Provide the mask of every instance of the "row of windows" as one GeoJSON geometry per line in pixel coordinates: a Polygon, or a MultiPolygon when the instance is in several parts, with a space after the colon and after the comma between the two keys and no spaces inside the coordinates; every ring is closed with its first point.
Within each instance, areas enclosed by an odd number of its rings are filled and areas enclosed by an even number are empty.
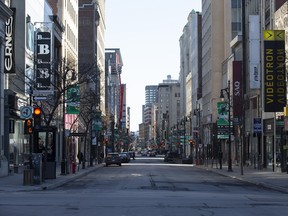
{"type": "MultiPolygon", "coordinates": [[[[78,44],[77,38],[69,24],[68,22],[67,24],[67,18],[65,22],[66,26],[66,37],[70,44],[73,46],[74,50],[78,51],[77,50],[77,42],[78,44]]],[[[78,15],[70,0],[67,0],[66,5],[67,11],[70,16],[72,20],[74,25],[78,28],[78,15]]],[[[72,0],[73,1],[75,0],[72,0]]],[[[78,11],[78,8],[77,9],[78,11]]]]}
{"type": "Polygon", "coordinates": [[[75,50],[77,50],[77,39],[75,35],[73,30],[71,29],[69,25],[66,26],[66,31],[67,39],[71,45],[72,45],[75,50]]]}
{"type": "Polygon", "coordinates": [[[71,0],[69,0],[67,3],[67,11],[75,24],[77,25],[78,17],[72,4],[71,5],[71,0]]]}

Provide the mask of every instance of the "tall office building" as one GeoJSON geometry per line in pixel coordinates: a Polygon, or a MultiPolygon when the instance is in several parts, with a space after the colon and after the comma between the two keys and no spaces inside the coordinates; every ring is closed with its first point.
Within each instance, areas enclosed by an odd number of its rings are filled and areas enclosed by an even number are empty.
{"type": "Polygon", "coordinates": [[[158,90],[158,86],[156,85],[147,85],[149,86],[145,86],[145,106],[149,106],[151,107],[153,103],[156,103],[157,102],[158,90]]]}
{"type": "Polygon", "coordinates": [[[203,102],[202,122],[204,130],[204,134],[205,140],[203,140],[205,145],[211,144],[212,140],[211,140],[213,128],[213,123],[216,122],[217,116],[215,106],[215,99],[219,97],[223,82],[222,77],[222,63],[224,60],[224,50],[225,30],[224,25],[225,21],[224,16],[224,10],[225,0],[212,1],[214,0],[206,0],[202,2],[202,84],[203,90],[202,104],[203,102]]]}
{"type": "Polygon", "coordinates": [[[152,114],[151,116],[152,109],[153,103],[154,105],[157,101],[158,95],[158,86],[156,85],[147,85],[149,86],[145,86],[145,104],[143,107],[142,116],[142,122],[147,125],[151,125],[151,124],[152,114]]]}

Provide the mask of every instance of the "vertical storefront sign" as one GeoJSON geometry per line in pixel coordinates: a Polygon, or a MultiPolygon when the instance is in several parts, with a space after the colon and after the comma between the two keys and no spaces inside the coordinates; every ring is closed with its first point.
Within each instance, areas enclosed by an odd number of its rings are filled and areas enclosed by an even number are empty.
{"type": "Polygon", "coordinates": [[[13,11],[13,15],[5,22],[5,41],[4,60],[4,73],[13,74],[15,74],[16,73],[15,68],[15,59],[14,48],[15,40],[14,42],[15,36],[15,17],[16,9],[14,8],[9,8],[13,11]]]}
{"type": "Polygon", "coordinates": [[[51,57],[52,53],[51,46],[51,32],[42,32],[38,31],[37,33],[36,31],[36,62],[35,60],[36,72],[35,80],[36,82],[34,95],[35,97],[35,94],[39,96],[48,95],[53,93],[52,85],[51,68],[51,57]]]}
{"type": "Polygon", "coordinates": [[[264,112],[282,112],[284,107],[286,106],[286,89],[285,58],[285,30],[265,30],[264,33],[264,81],[263,85],[264,95],[264,112]]]}
{"type": "Polygon", "coordinates": [[[242,116],[242,106],[243,108],[242,99],[242,88],[243,90],[242,81],[242,61],[233,61],[233,113],[234,119],[242,116]]]}
{"type": "Polygon", "coordinates": [[[250,15],[249,18],[249,55],[250,61],[249,65],[250,71],[249,69],[250,75],[250,89],[260,89],[260,19],[259,15],[250,15]]]}

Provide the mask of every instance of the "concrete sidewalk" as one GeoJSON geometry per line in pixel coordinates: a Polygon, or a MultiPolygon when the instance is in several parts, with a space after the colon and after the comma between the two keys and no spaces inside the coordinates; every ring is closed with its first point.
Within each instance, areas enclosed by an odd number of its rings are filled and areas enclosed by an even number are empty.
{"type": "Polygon", "coordinates": [[[82,170],[82,167],[77,170],[75,174],[71,174],[61,175],[61,167],[57,165],[56,174],[56,179],[47,179],[43,182],[41,184],[27,185],[23,185],[23,183],[24,173],[13,173],[10,175],[5,177],[1,177],[0,180],[0,192],[9,192],[30,191],[35,191],[53,189],[61,186],[66,183],[74,180],[78,178],[86,175],[91,172],[95,171],[98,167],[103,167],[103,164],[97,164],[95,165],[90,167],[86,166],[86,168],[82,170]]]}
{"type": "Polygon", "coordinates": [[[232,167],[232,172],[228,170],[228,166],[226,165],[222,166],[222,169],[218,168],[212,168],[211,165],[207,166],[208,165],[197,165],[196,167],[210,171],[215,172],[221,175],[227,176],[246,182],[267,188],[275,190],[282,192],[288,193],[288,176],[287,172],[274,172],[271,170],[262,169],[262,170],[255,169],[255,168],[251,166],[247,167],[243,167],[243,175],[242,175],[240,166],[236,166],[232,167]]]}

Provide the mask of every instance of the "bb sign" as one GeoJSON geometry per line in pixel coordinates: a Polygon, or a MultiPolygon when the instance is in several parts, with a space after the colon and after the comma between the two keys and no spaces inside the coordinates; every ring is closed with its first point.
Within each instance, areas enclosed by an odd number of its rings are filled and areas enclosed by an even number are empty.
{"type": "Polygon", "coordinates": [[[36,35],[37,50],[36,67],[36,84],[35,89],[37,94],[40,95],[46,95],[50,93],[51,93],[52,84],[51,81],[51,33],[49,32],[37,32],[36,35]]]}

